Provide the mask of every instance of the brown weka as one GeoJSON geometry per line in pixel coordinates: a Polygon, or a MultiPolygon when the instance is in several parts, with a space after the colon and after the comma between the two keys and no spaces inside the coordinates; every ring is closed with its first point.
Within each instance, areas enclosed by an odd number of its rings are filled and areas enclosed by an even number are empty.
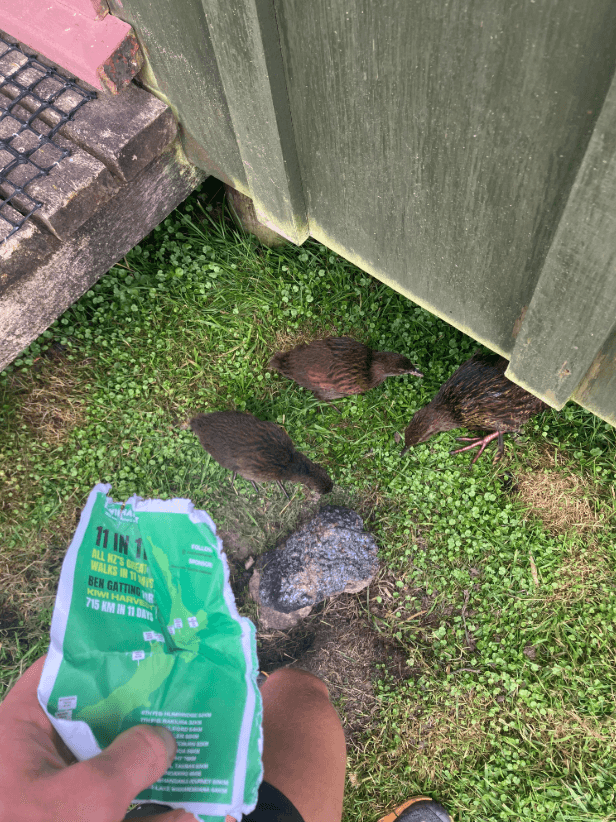
{"type": "Polygon", "coordinates": [[[475,463],[489,442],[498,438],[498,445],[493,462],[501,458],[504,452],[503,433],[517,432],[531,417],[548,408],[544,402],[504,377],[508,362],[505,358],[493,353],[475,352],[441,387],[430,403],[416,412],[405,431],[405,446],[400,454],[405,453],[409,448],[427,440],[436,433],[461,427],[491,431],[485,437],[459,437],[463,441],[469,441],[469,445],[451,452],[453,454],[480,447],[471,464],[475,463]]]}
{"type": "Polygon", "coordinates": [[[377,386],[390,376],[412,375],[423,376],[406,356],[393,352],[375,351],[360,342],[348,337],[329,337],[296,347],[286,352],[278,352],[270,360],[269,366],[314,393],[316,398],[323,401],[329,401],[350,395],[363,393],[377,386]]]}
{"type": "Polygon", "coordinates": [[[274,423],[261,420],[248,413],[224,411],[197,415],[190,422],[190,426],[205,450],[222,466],[233,472],[232,483],[237,474],[250,481],[257,490],[256,482],[275,481],[289,498],[282,481],[299,482],[322,494],[331,492],[334,484],[325,470],[296,449],[287,433],[279,426],[274,423]]]}

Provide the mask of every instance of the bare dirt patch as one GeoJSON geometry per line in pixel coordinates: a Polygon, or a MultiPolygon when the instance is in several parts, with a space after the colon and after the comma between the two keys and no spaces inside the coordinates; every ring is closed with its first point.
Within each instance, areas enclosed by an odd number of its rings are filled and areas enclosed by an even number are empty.
{"type": "Polygon", "coordinates": [[[69,363],[62,354],[53,349],[40,357],[32,369],[27,372],[20,372],[14,382],[14,386],[22,396],[21,405],[21,417],[36,438],[54,445],[61,443],[76,426],[82,425],[85,420],[88,370],[88,362],[76,364],[69,363]]]}
{"type": "Polygon", "coordinates": [[[589,602],[594,599],[603,599],[605,590],[613,587],[614,572],[612,559],[595,544],[586,549],[578,545],[573,545],[559,568],[549,601],[570,602],[584,600],[589,602]]]}
{"type": "MultiPolygon", "coordinates": [[[[332,700],[339,710],[349,744],[359,749],[366,739],[380,737],[384,733],[382,709],[375,684],[385,678],[390,686],[413,687],[419,675],[433,670],[430,638],[433,630],[455,610],[449,605],[440,606],[421,589],[411,591],[418,608],[415,612],[398,613],[399,601],[392,596],[397,589],[395,575],[388,569],[383,569],[368,588],[358,594],[344,594],[321,603],[310,616],[289,632],[257,632],[259,665],[263,671],[270,672],[280,667],[301,667],[321,678],[328,686],[332,700]],[[391,635],[391,625],[397,622],[403,627],[412,624],[416,629],[413,654],[391,635]]],[[[417,753],[423,750],[424,742],[417,739],[417,753]]],[[[430,730],[430,738],[436,739],[440,730],[430,730]]],[[[450,719],[443,719],[443,739],[446,726],[450,719]]]]}
{"type": "MultiPolygon", "coordinates": [[[[527,509],[526,519],[538,519],[549,533],[566,541],[567,549],[547,601],[569,602],[602,598],[604,588],[613,584],[613,560],[603,546],[599,537],[614,523],[614,488],[610,488],[612,499],[606,498],[605,491],[589,477],[568,471],[563,456],[553,448],[546,446],[534,459],[527,462],[528,471],[516,475],[516,490],[518,498],[527,509]]],[[[531,567],[536,587],[542,584],[531,556],[531,567]]]]}
{"type": "Polygon", "coordinates": [[[45,527],[31,532],[20,544],[28,546],[18,551],[6,550],[0,553],[0,647],[6,665],[23,657],[28,647],[40,639],[42,623],[46,614],[50,617],[55,599],[61,566],[79,519],[80,509],[67,504],[63,515],[45,527]]]}
{"type": "Polygon", "coordinates": [[[305,669],[322,679],[328,686],[331,699],[340,711],[348,744],[358,744],[360,736],[378,728],[378,703],[375,693],[375,682],[381,676],[383,666],[396,681],[407,678],[410,673],[401,650],[378,633],[361,612],[360,601],[357,595],[345,594],[324,603],[291,632],[259,632],[258,637],[258,652],[260,667],[266,672],[289,666],[305,669]]]}
{"type": "Polygon", "coordinates": [[[605,520],[605,515],[602,511],[600,492],[592,480],[573,473],[566,473],[558,468],[560,457],[553,449],[546,449],[535,461],[527,464],[528,470],[516,476],[516,488],[519,500],[529,508],[529,513],[539,519],[547,530],[554,535],[565,535],[573,531],[583,534],[592,539],[605,520]]]}

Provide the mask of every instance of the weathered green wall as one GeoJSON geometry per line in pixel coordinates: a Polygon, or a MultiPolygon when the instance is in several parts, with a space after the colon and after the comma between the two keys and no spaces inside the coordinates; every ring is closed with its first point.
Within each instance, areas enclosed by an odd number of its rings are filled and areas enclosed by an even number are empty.
{"type": "Polygon", "coordinates": [[[149,70],[144,73],[144,78],[149,89],[161,97],[173,107],[181,124],[186,152],[190,160],[208,172],[248,193],[245,173],[227,104],[224,90],[213,51],[203,6],[200,0],[108,0],[112,12],[133,26],[146,56],[149,70]]]}
{"type": "MultiPolygon", "coordinates": [[[[599,348],[616,326],[616,78],[612,83],[561,218],[518,337],[510,365],[511,374],[535,393],[541,392],[556,406],[562,406],[592,367],[599,348]]],[[[608,345],[600,355],[603,377],[598,379],[599,362],[595,363],[593,388],[588,381],[583,392],[587,403],[596,405],[602,396],[601,405],[614,419],[616,415],[616,392],[611,394],[611,404],[602,384],[606,375],[608,345]]]]}
{"type": "Polygon", "coordinates": [[[302,177],[306,193],[311,234],[354,260],[414,299],[499,352],[511,354],[515,322],[530,301],[548,247],[610,83],[616,59],[616,5],[610,0],[535,3],[488,0],[481,2],[350,2],[276,0],[302,177]]]}
{"type": "Polygon", "coordinates": [[[616,425],[613,348],[609,340],[616,315],[616,89],[610,90],[616,66],[616,3],[609,0],[281,0],[124,0],[118,15],[131,22],[144,42],[158,87],[174,105],[189,137],[189,157],[253,198],[260,217],[298,244],[309,234],[491,348],[511,358],[508,375],[558,408],[578,389],[575,398],[616,425]]]}

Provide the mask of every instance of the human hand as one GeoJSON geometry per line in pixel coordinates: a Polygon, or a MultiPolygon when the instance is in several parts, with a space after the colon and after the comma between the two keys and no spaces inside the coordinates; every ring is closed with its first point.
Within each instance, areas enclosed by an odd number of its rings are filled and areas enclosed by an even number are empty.
{"type": "MultiPolygon", "coordinates": [[[[10,691],[0,706],[0,822],[121,822],[135,796],[162,776],[175,758],[177,748],[173,736],[165,727],[145,725],[136,726],[122,733],[96,757],[79,763],[62,741],[39,704],[36,691],[44,662],[42,657],[26,671],[10,691]]],[[[195,822],[195,816],[183,810],[176,810],[152,817],[158,822],[195,822]]]]}

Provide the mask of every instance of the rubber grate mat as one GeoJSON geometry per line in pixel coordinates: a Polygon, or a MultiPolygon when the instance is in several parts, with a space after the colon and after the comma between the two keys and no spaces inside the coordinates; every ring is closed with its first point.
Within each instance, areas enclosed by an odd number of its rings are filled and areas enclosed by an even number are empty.
{"type": "Polygon", "coordinates": [[[71,154],[68,142],[56,136],[58,131],[85,104],[96,97],[96,93],[85,90],[35,58],[27,56],[19,47],[7,41],[0,34],[0,245],[22,227],[43,204],[28,194],[25,188],[34,181],[45,176],[63,159],[71,154]]]}

